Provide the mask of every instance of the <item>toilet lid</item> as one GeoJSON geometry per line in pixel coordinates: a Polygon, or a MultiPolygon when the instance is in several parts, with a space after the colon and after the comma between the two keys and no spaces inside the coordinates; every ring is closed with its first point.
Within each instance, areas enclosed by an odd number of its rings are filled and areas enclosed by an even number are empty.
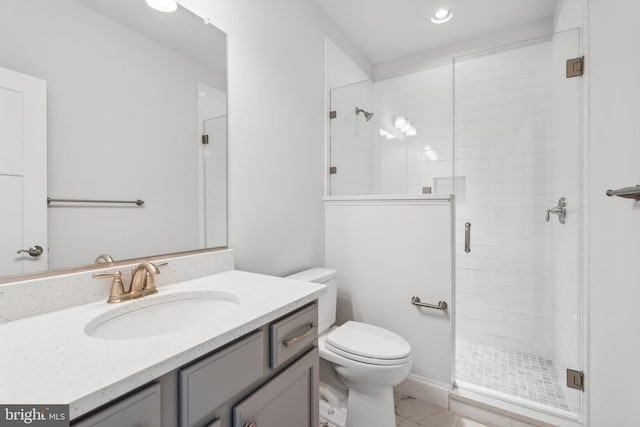
{"type": "Polygon", "coordinates": [[[395,360],[407,358],[411,353],[411,348],[409,344],[405,339],[394,333],[385,329],[372,325],[364,323],[352,321],[348,321],[343,325],[330,332],[326,338],[326,342],[335,348],[354,355],[372,359],[395,360]]]}

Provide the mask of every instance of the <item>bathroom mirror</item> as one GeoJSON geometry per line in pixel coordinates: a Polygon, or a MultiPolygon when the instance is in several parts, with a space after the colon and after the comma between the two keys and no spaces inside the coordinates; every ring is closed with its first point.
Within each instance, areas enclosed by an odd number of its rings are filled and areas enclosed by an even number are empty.
{"type": "Polygon", "coordinates": [[[180,6],[173,14],[155,11],[142,0],[0,0],[0,101],[0,194],[3,208],[0,217],[0,277],[90,265],[101,254],[109,254],[115,261],[227,246],[227,95],[226,34],[180,6]]]}

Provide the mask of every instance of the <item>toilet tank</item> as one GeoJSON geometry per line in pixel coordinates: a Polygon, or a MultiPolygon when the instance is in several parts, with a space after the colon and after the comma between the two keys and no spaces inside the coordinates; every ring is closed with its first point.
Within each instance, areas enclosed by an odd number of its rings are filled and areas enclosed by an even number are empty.
{"type": "Polygon", "coordinates": [[[321,268],[313,268],[308,270],[303,271],[287,276],[287,278],[303,281],[323,284],[327,286],[327,293],[318,299],[318,333],[321,334],[327,330],[335,323],[336,319],[337,287],[336,270],[321,268]]]}

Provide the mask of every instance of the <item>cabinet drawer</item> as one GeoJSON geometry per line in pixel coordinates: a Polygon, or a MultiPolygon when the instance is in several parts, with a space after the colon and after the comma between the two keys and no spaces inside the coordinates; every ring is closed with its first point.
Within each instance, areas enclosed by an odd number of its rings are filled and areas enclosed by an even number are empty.
{"type": "Polygon", "coordinates": [[[319,404],[318,391],[318,371],[319,359],[317,347],[310,351],[285,370],[233,408],[233,427],[245,427],[253,423],[261,427],[317,427],[319,419],[318,408],[319,404]]]}
{"type": "Polygon", "coordinates": [[[202,425],[213,418],[216,409],[231,398],[262,377],[264,373],[263,331],[259,331],[236,343],[186,368],[180,370],[179,375],[180,399],[180,427],[202,425]]]}
{"type": "Polygon", "coordinates": [[[315,303],[274,323],[270,327],[270,367],[274,369],[293,357],[302,353],[317,342],[318,328],[318,314],[317,303],[315,303]]]}
{"type": "Polygon", "coordinates": [[[78,422],[73,423],[73,427],[156,427],[161,425],[161,389],[160,384],[154,384],[130,395],[102,409],[78,422]]]}

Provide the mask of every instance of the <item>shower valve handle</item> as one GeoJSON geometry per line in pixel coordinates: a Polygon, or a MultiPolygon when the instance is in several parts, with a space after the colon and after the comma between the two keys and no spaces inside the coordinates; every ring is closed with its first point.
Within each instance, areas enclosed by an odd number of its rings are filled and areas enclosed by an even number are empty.
{"type": "Polygon", "coordinates": [[[545,219],[546,223],[550,221],[550,215],[553,214],[558,216],[558,219],[561,224],[564,224],[566,221],[567,206],[567,202],[565,197],[561,197],[558,202],[558,205],[552,208],[546,210],[545,219]]]}

